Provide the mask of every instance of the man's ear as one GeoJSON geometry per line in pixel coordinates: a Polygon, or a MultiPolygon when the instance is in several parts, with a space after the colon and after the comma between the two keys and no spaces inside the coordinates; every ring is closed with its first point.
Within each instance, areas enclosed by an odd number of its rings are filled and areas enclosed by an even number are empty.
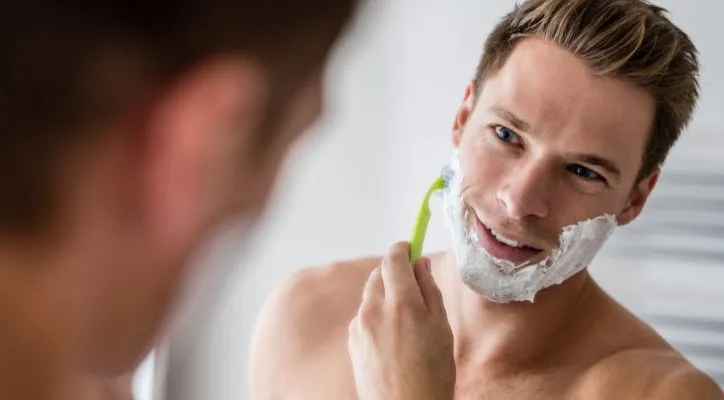
{"type": "Polygon", "coordinates": [[[452,131],[452,142],[454,147],[457,148],[461,141],[464,128],[473,110],[475,102],[475,95],[476,93],[474,83],[470,82],[467,86],[465,92],[464,99],[457,112],[455,118],[452,131]]]}
{"type": "Polygon", "coordinates": [[[219,58],[200,63],[178,79],[151,105],[143,138],[147,156],[140,175],[144,185],[143,206],[146,217],[159,235],[192,235],[220,214],[233,190],[234,174],[238,173],[239,151],[246,150],[243,146],[252,141],[257,129],[265,101],[265,83],[263,71],[258,65],[247,60],[235,58],[219,58]]]}
{"type": "Polygon", "coordinates": [[[648,176],[639,182],[632,190],[626,205],[617,218],[619,225],[623,226],[631,222],[639,216],[645,204],[658,181],[660,174],[660,169],[657,169],[648,176]]]}

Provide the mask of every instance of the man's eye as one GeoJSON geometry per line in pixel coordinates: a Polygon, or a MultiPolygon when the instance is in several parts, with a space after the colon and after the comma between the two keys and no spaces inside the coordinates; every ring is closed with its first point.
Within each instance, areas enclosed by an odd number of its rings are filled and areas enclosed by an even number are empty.
{"type": "Polygon", "coordinates": [[[497,136],[501,141],[512,144],[520,144],[520,137],[516,133],[509,129],[503,126],[495,126],[495,132],[497,136]]]}
{"type": "Polygon", "coordinates": [[[580,165],[572,165],[568,167],[569,171],[578,176],[584,179],[589,180],[603,180],[603,177],[590,169],[580,165]]]}

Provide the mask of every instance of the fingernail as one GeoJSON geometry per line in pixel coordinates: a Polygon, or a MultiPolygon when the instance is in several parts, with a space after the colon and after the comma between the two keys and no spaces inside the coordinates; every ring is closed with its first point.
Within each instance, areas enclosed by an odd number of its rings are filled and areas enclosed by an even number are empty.
{"type": "Polygon", "coordinates": [[[431,260],[429,258],[425,258],[424,262],[425,268],[429,274],[430,272],[431,274],[431,260]]]}

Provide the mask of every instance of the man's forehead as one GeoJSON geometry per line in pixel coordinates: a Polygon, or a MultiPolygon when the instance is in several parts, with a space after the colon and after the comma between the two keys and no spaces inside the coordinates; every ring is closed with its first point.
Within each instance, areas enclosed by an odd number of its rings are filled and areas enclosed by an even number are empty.
{"type": "Polygon", "coordinates": [[[585,63],[572,54],[554,44],[528,39],[517,46],[504,64],[497,73],[493,74],[483,83],[479,94],[481,101],[507,108],[518,108],[518,113],[527,113],[527,119],[550,123],[557,119],[566,122],[576,119],[585,119],[588,124],[600,121],[609,124],[619,121],[626,123],[632,122],[632,106],[645,112],[652,100],[644,91],[616,78],[595,75],[588,68],[585,63]]]}

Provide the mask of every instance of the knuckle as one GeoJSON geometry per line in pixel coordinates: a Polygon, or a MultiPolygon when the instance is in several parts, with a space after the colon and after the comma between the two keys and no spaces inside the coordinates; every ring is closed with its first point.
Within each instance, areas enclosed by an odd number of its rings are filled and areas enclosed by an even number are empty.
{"type": "Polygon", "coordinates": [[[409,248],[409,244],[406,242],[397,242],[393,247],[392,252],[396,258],[398,258],[401,260],[407,260],[408,258],[409,248]]]}
{"type": "Polygon", "coordinates": [[[408,248],[408,242],[400,241],[398,242],[397,242],[392,246],[392,250],[397,253],[405,252],[408,248]]]}
{"type": "Polygon", "coordinates": [[[380,268],[388,268],[394,265],[393,260],[393,256],[391,251],[388,251],[384,256],[382,260],[380,268]]]}
{"type": "Polygon", "coordinates": [[[369,298],[373,296],[374,294],[374,287],[377,283],[378,277],[376,277],[373,273],[365,284],[363,290],[363,297],[365,298],[369,298]]]}
{"type": "Polygon", "coordinates": [[[406,311],[407,305],[403,298],[402,298],[398,296],[395,296],[390,298],[389,302],[389,308],[391,312],[395,315],[405,313],[406,311]]]}
{"type": "Polygon", "coordinates": [[[364,304],[359,308],[357,319],[360,327],[364,328],[368,328],[374,325],[374,324],[378,318],[378,312],[377,307],[375,307],[370,304],[364,304]]]}
{"type": "Polygon", "coordinates": [[[380,271],[376,270],[371,273],[368,279],[363,288],[362,297],[363,301],[381,301],[384,296],[383,283],[383,279],[380,271]]]}
{"type": "Polygon", "coordinates": [[[381,267],[378,266],[371,272],[369,277],[367,283],[368,286],[379,281],[382,277],[381,272],[381,267]]]}
{"type": "Polygon", "coordinates": [[[404,298],[396,297],[391,300],[389,306],[390,310],[395,317],[400,318],[409,318],[414,316],[414,309],[404,298]]]}
{"type": "Polygon", "coordinates": [[[355,317],[351,322],[348,327],[348,333],[349,341],[351,342],[355,341],[358,337],[360,329],[361,329],[360,324],[359,318],[355,317]]]}
{"type": "Polygon", "coordinates": [[[395,260],[401,258],[399,257],[407,256],[408,246],[408,242],[397,242],[391,246],[385,255],[383,262],[389,265],[393,264],[395,260]]]}

